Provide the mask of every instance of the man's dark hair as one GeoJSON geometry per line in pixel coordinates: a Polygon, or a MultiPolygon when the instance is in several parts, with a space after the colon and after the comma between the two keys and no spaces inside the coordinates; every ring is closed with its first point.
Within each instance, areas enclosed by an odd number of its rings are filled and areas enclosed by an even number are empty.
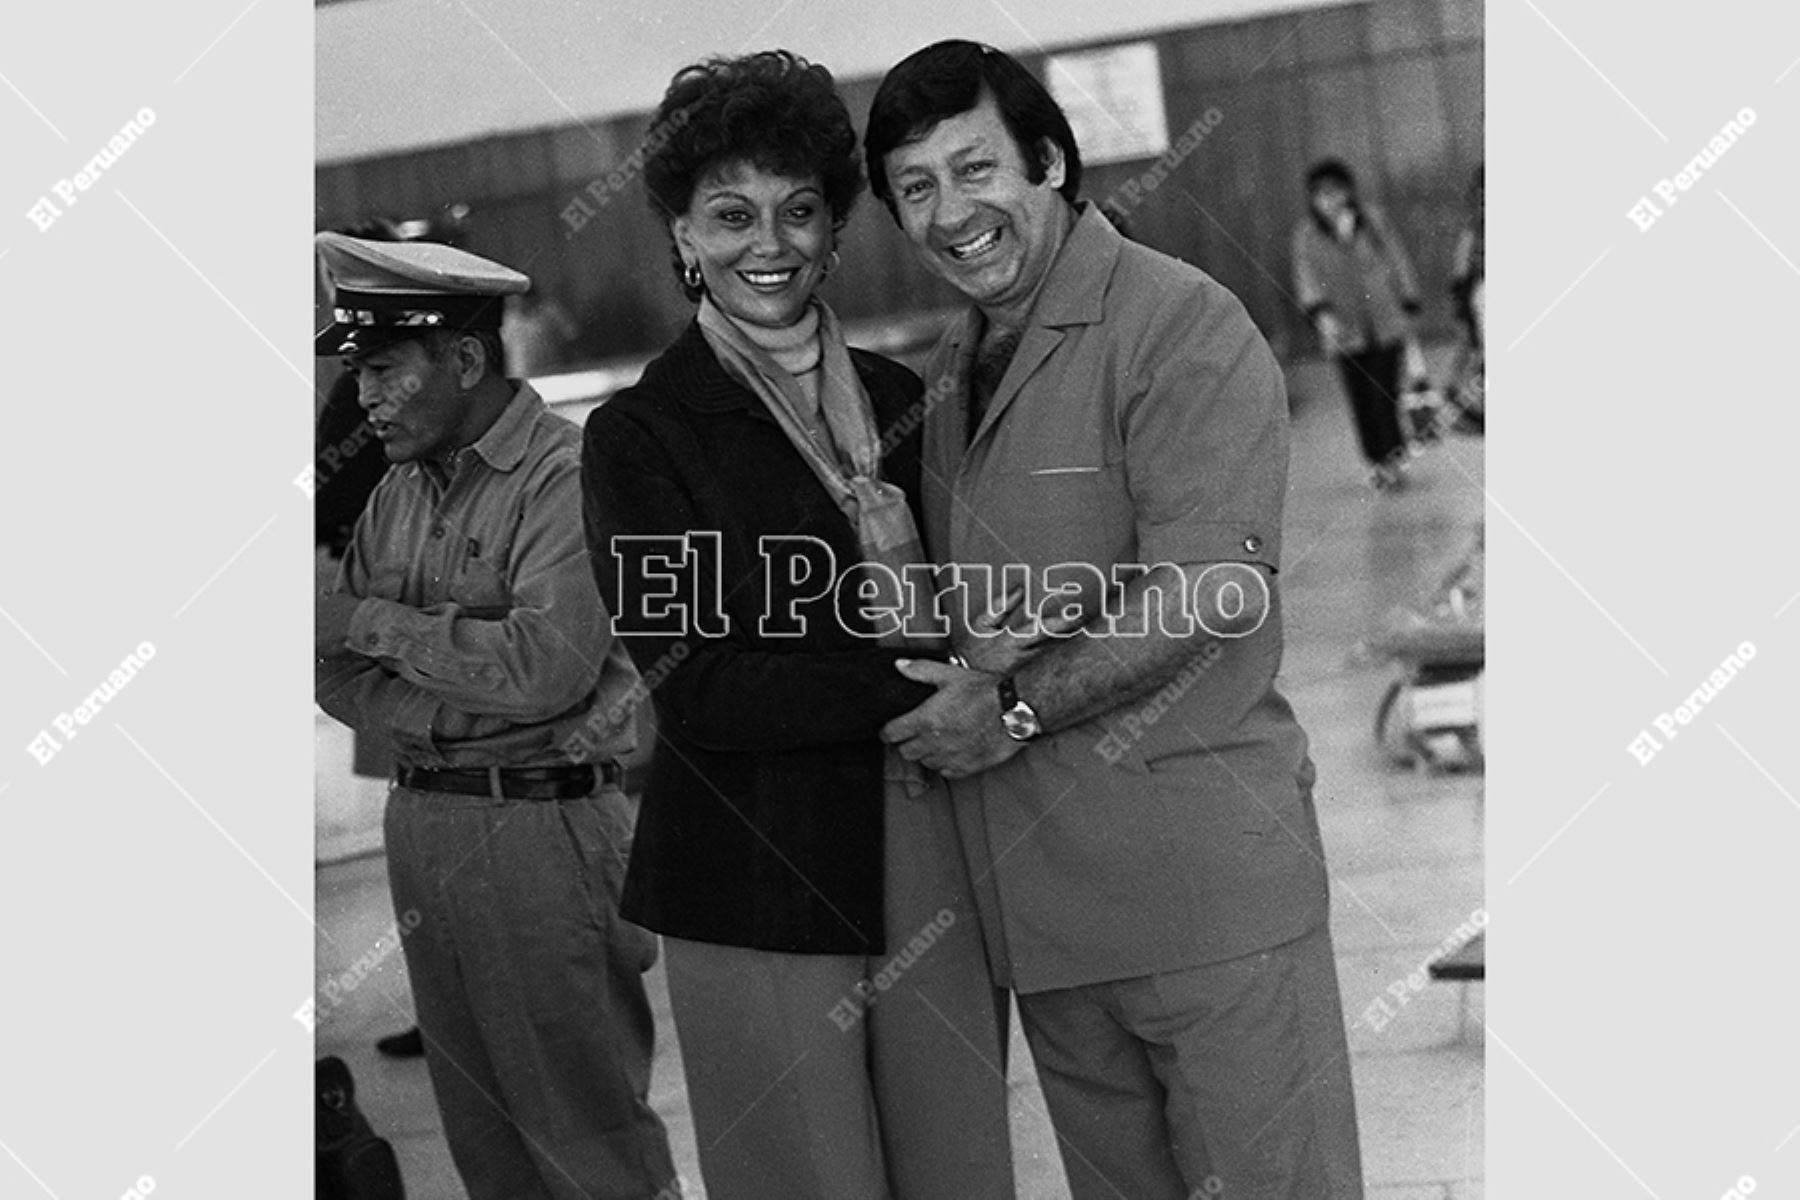
{"type": "MultiPolygon", "coordinates": [[[[652,208],[665,222],[688,211],[696,187],[713,169],[739,162],[791,179],[818,177],[834,229],[842,229],[862,188],[863,178],[854,124],[828,70],[782,49],[733,58],[716,58],[685,67],[674,76],[652,120],[646,140],[643,177],[652,208]]],[[[678,251],[671,247],[677,278],[684,272],[678,251]]],[[[701,290],[682,285],[689,299],[698,299],[701,290]]]]}
{"type": "Polygon", "coordinates": [[[1078,148],[1066,115],[1041,82],[1014,58],[992,47],[963,40],[946,40],[919,50],[893,67],[882,81],[871,106],[866,141],[870,188],[898,221],[898,213],[885,171],[884,156],[903,144],[927,135],[938,122],[978,107],[984,93],[991,96],[1027,167],[1027,178],[1034,184],[1043,182],[1047,168],[1041,148],[1046,138],[1061,148],[1065,163],[1065,180],[1058,190],[1071,204],[1078,199],[1082,167],[1078,148]]]}
{"type": "Polygon", "coordinates": [[[1328,182],[1336,183],[1353,194],[1357,191],[1354,177],[1349,167],[1339,159],[1327,158],[1317,162],[1310,167],[1306,175],[1306,187],[1309,192],[1315,190],[1320,184],[1328,182]]]}

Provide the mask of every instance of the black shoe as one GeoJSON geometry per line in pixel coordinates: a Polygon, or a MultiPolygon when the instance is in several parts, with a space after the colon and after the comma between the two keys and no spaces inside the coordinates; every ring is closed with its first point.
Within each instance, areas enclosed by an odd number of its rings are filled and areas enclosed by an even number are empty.
{"type": "Polygon", "coordinates": [[[379,1053],[387,1057],[400,1058],[415,1058],[424,1056],[424,1047],[422,1035],[419,1027],[415,1026],[407,1031],[378,1039],[375,1045],[379,1053]]]}

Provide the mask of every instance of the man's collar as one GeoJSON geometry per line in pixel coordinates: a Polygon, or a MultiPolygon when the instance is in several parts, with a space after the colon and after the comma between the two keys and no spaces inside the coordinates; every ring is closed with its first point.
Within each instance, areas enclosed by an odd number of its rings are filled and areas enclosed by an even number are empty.
{"type": "Polygon", "coordinates": [[[1029,323],[1050,326],[1096,324],[1104,319],[1104,287],[1096,284],[1109,278],[1124,240],[1091,202],[1083,200],[1077,203],[1075,222],[1051,266],[1032,311],[1029,323]]]}
{"type": "Polygon", "coordinates": [[[510,471],[521,462],[528,448],[531,427],[537,413],[542,407],[542,400],[527,381],[512,381],[516,388],[513,398],[489,428],[470,448],[495,470],[510,471]]]}

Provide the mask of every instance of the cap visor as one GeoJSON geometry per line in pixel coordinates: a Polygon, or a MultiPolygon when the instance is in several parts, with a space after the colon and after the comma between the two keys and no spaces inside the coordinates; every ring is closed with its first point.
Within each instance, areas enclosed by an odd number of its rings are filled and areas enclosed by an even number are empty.
{"type": "Polygon", "coordinates": [[[315,356],[337,356],[368,351],[403,340],[418,337],[427,330],[414,327],[357,326],[338,322],[327,327],[315,336],[315,356]]]}

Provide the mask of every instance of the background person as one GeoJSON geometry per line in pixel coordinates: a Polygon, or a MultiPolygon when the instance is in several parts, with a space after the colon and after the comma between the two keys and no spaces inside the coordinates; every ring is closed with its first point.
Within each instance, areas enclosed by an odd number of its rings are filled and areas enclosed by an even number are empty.
{"type": "Polygon", "coordinates": [[[1362,1194],[1355,1111],[1306,737],[1274,682],[1282,658],[1279,601],[1274,592],[1287,464],[1287,405],[1280,367],[1238,300],[1203,272],[1122,237],[1080,192],[1081,157],[1066,117],[1040,82],[1007,54],[966,41],[945,41],[919,51],[891,69],[876,92],[867,127],[871,182],[923,264],[970,300],[928,359],[924,475],[927,545],[948,565],[1024,565],[1035,580],[1070,582],[1054,603],[1083,610],[1087,633],[1044,642],[1021,664],[992,665],[981,637],[957,640],[975,669],[919,659],[901,670],[939,688],[931,700],[883,730],[904,756],[949,775],[997,983],[1013,987],[1076,1200],[1357,1200],[1362,1194]],[[1213,566],[1268,598],[1257,610],[1227,616],[1216,592],[1189,585],[1213,566]],[[1069,570],[1075,563],[1110,581],[1123,564],[1156,564],[1113,596],[1069,570]],[[1124,614],[1110,634],[1090,622],[1108,599],[1124,614]]]}
{"type": "Polygon", "coordinates": [[[720,597],[728,628],[687,618],[652,635],[641,622],[623,639],[652,687],[659,729],[623,901],[627,917],[664,935],[670,991],[708,1194],[715,1200],[1006,1200],[1013,1196],[1004,1064],[1004,998],[991,986],[946,790],[885,751],[877,731],[931,693],[893,670],[897,658],[929,648],[876,633],[846,588],[819,594],[817,582],[866,559],[898,569],[923,560],[911,506],[918,489],[917,378],[893,361],[846,348],[836,316],[813,294],[837,263],[836,238],[863,183],[856,134],[828,71],[781,50],[691,66],[676,74],[656,114],[644,178],[654,209],[670,229],[677,273],[699,313],[680,338],[587,422],[583,472],[590,555],[603,594],[624,622],[668,605],[624,538],[684,538],[716,561],[687,567],[684,595],[720,597]],[[799,536],[829,548],[803,585],[788,565],[766,568],[761,540],[799,536]],[[770,629],[766,620],[796,612],[795,630],[770,629]]]}
{"type": "Polygon", "coordinates": [[[1465,426],[1477,432],[1484,428],[1485,412],[1485,210],[1484,165],[1475,169],[1468,196],[1469,212],[1454,249],[1450,289],[1457,316],[1464,327],[1467,340],[1459,352],[1457,364],[1451,375],[1454,398],[1465,426]]]}
{"type": "Polygon", "coordinates": [[[392,465],[357,523],[336,584],[316,603],[317,702],[352,728],[383,730],[401,761],[385,812],[385,841],[394,911],[419,917],[402,942],[432,1084],[455,1165],[472,1200],[637,1200],[659,1194],[675,1180],[664,1127],[647,1102],[654,1023],[641,976],[655,960],[655,940],[619,920],[615,907],[632,822],[615,758],[635,743],[630,718],[607,727],[594,760],[571,764],[561,748],[597,728],[637,683],[630,662],[610,639],[579,528],[579,432],[549,412],[529,385],[506,379],[498,335],[502,296],[528,287],[526,276],[470,254],[431,243],[381,244],[321,232],[315,240],[332,288],[336,322],[319,335],[317,352],[345,356],[370,425],[392,465]]]}
{"type": "MultiPolygon", "coordinates": [[[[320,590],[334,579],[356,523],[372,493],[388,469],[388,460],[380,442],[373,434],[358,399],[359,389],[354,375],[344,371],[333,381],[315,422],[314,509],[320,590]]],[[[355,737],[353,765],[356,774],[386,779],[395,765],[392,750],[376,730],[361,730],[355,737]]],[[[386,1057],[417,1058],[424,1054],[422,1038],[416,1025],[376,1040],[376,1049],[386,1057]]],[[[399,241],[393,226],[385,220],[373,219],[338,228],[339,233],[369,241],[399,241]]]]}
{"type": "MultiPolygon", "coordinates": [[[[315,421],[315,449],[314,494],[316,545],[326,551],[333,562],[342,559],[356,521],[377,484],[386,473],[389,460],[364,419],[355,378],[346,372],[334,379],[315,421]]],[[[400,240],[389,222],[373,219],[339,228],[340,233],[363,240],[389,242],[400,240]]]]}
{"type": "Polygon", "coordinates": [[[1379,209],[1359,198],[1351,170],[1338,159],[1321,160],[1306,175],[1308,214],[1293,229],[1291,255],[1296,300],[1314,323],[1323,351],[1335,360],[1352,409],[1361,451],[1370,466],[1376,490],[1388,490],[1401,485],[1406,439],[1398,410],[1409,343],[1416,349],[1415,319],[1421,309],[1417,280],[1402,243],[1379,209]]]}
{"type": "Polygon", "coordinates": [[[1485,210],[1484,167],[1475,168],[1469,191],[1469,212],[1454,249],[1451,288],[1458,315],[1466,326],[1473,346],[1479,350],[1485,346],[1485,239],[1484,232],[1485,210]]]}

